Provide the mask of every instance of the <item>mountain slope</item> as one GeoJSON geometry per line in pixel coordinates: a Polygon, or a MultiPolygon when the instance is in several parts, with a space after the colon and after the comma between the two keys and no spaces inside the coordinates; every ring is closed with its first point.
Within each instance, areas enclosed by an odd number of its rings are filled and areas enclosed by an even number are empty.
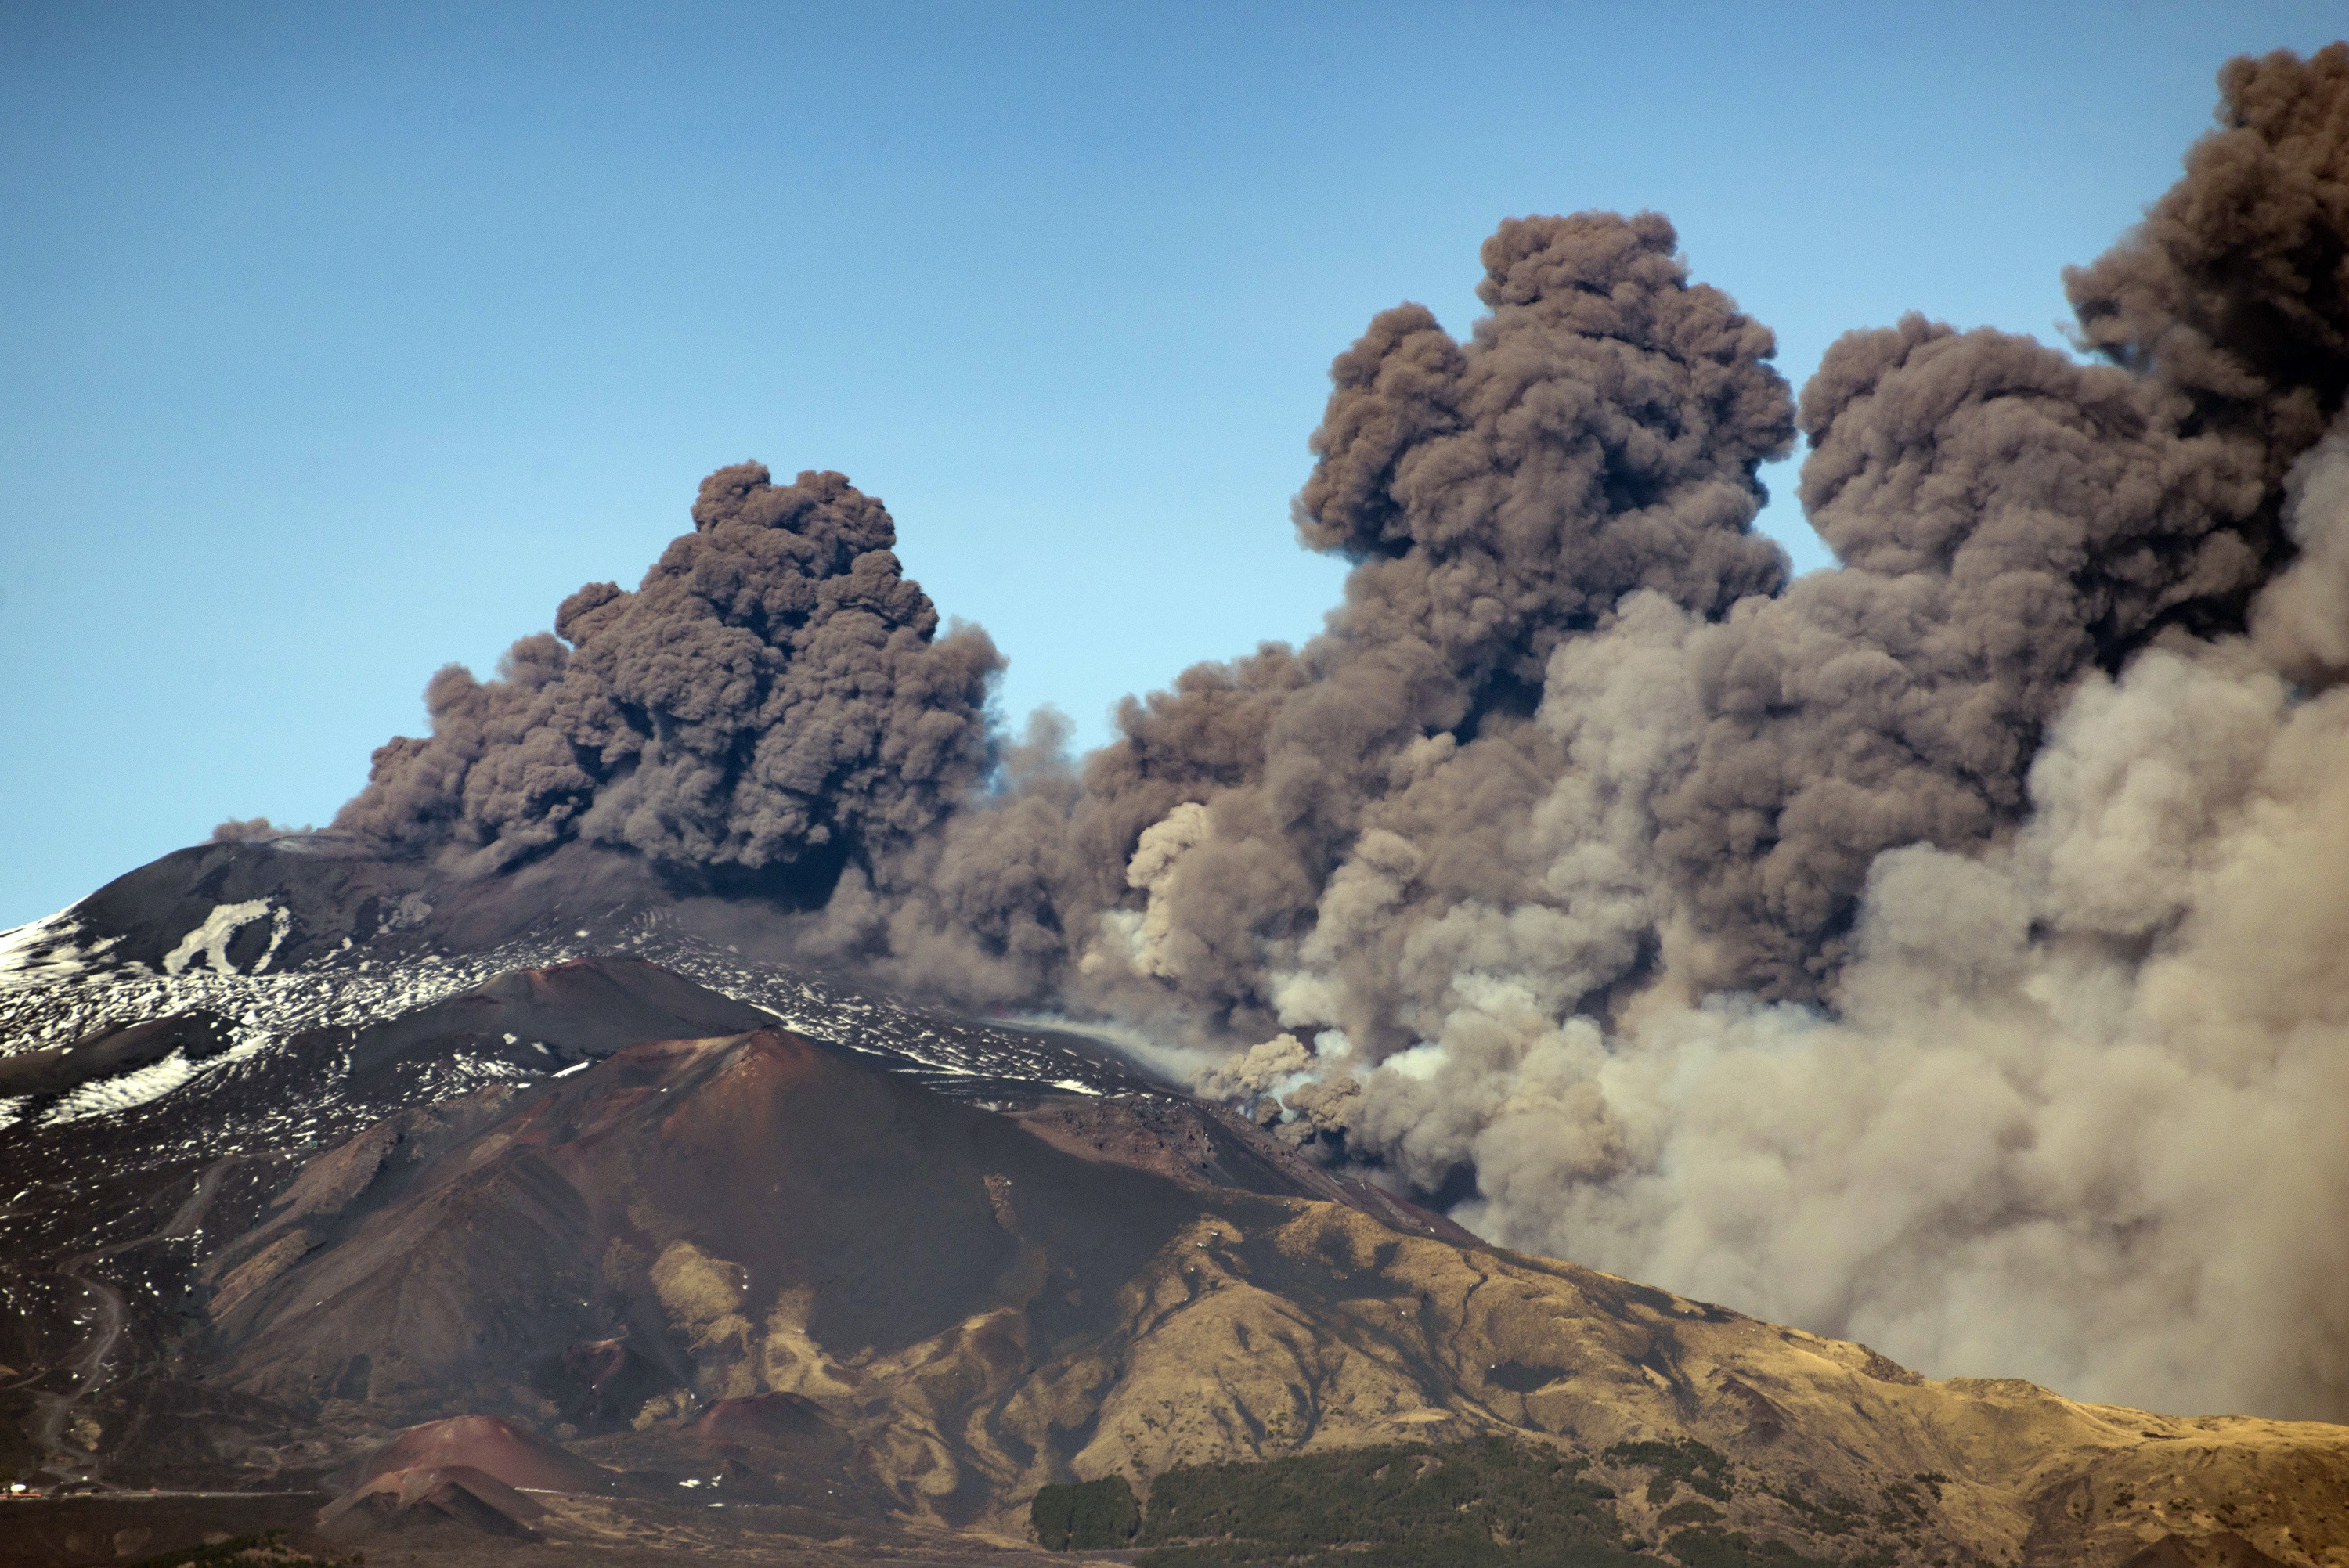
{"type": "Polygon", "coordinates": [[[793,1421],[800,1444],[780,1460],[734,1444],[737,1493],[1005,1531],[1039,1486],[1073,1477],[1122,1474],[1138,1490],[1179,1465],[1502,1435],[1555,1445],[1594,1464],[1631,1537],[1660,1541],[1687,1524],[1692,1496],[1651,1484],[1674,1466],[1656,1445],[1692,1440],[1721,1457],[1712,1527],[1841,1557],[1857,1546],[1899,1563],[1961,1552],[2027,1562],[2122,1561],[2168,1527],[2238,1524],[2277,1562],[2325,1561],[2299,1544],[2340,1539],[2326,1506],[2349,1477],[2349,1430],[2230,1418],[2178,1420],[2065,1401],[2023,1383],[1925,1380],[1871,1354],[1567,1264],[1396,1230],[1358,1210],[1312,1199],[1196,1185],[1056,1148],[1012,1119],[946,1099],[817,1043],[771,1027],[729,1037],[634,1045],[576,1074],[448,1115],[477,1119],[409,1170],[350,1174],[374,1133],[311,1161],[274,1218],[223,1251],[212,1377],[231,1393],[333,1428],[492,1414],[543,1426],[617,1473],[717,1451],[713,1433],[793,1421]]]}
{"type": "Polygon", "coordinates": [[[0,1132],[0,1461],[111,1485],[346,1489],[336,1529],[426,1529],[436,1551],[472,1529],[729,1551],[754,1515],[810,1542],[912,1529],[1023,1538],[1029,1501],[1046,1484],[1115,1475],[1146,1496],[1158,1478],[1371,1449],[1413,1457],[1399,1486],[1480,1475],[1468,1445],[1495,1437],[1557,1458],[1621,1551],[1639,1543],[1695,1568],[1747,1562],[2121,1563],[2132,1561],[2349,1563],[2349,1429],[2085,1407],[2015,1381],[1928,1381],[1873,1354],[1565,1264],[1498,1250],[1072,1036],[929,1015],[759,963],[686,931],[658,900],[618,898],[599,915],[432,905],[433,886],[290,851],[246,846],[172,856],[72,912],[0,940],[0,1076],[16,1120],[0,1132]],[[573,1497],[499,1472],[514,1445],[603,1480],[573,1497]],[[428,1458],[360,1473],[403,1441],[428,1458]]]}

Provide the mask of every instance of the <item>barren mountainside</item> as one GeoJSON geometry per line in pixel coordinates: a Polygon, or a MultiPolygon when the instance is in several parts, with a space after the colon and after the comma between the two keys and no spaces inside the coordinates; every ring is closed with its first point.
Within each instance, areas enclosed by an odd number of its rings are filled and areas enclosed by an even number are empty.
{"type": "MultiPolygon", "coordinates": [[[[1278,1466],[1360,1452],[1378,1459],[1377,1510],[1412,1508],[1413,1488],[1531,1486],[1537,1496],[1583,1499],[1589,1552],[1710,1563],[2349,1563],[2349,1429],[2220,1416],[2178,1418],[2075,1403],[2021,1381],[1929,1380],[1873,1353],[1557,1261],[1500,1250],[1075,1038],[926,1016],[770,971],[626,910],[605,931],[497,930],[482,951],[552,960],[496,974],[421,916],[408,947],[352,945],[283,887],[238,916],[173,897],[154,931],[90,913],[17,937],[6,1046],[17,1120],[1,1135],[8,1465],[50,1482],[78,1475],[124,1500],[139,1489],[307,1494],[297,1525],[327,1540],[461,1556],[507,1538],[718,1553],[846,1540],[840,1552],[978,1551],[1030,1539],[1030,1505],[1045,1487],[1116,1477],[1145,1503],[1282,1484],[1278,1466]],[[255,924],[314,955],[287,974],[236,944],[255,924]],[[289,995],[309,998],[305,1028],[264,1029],[289,995]],[[143,941],[155,962],[109,957],[143,941]]],[[[246,848],[197,856],[203,876],[288,857],[246,848]]],[[[1248,1557],[1233,1503],[1211,1553],[1248,1557]]],[[[52,1530],[41,1561],[80,1561],[52,1530]]]]}

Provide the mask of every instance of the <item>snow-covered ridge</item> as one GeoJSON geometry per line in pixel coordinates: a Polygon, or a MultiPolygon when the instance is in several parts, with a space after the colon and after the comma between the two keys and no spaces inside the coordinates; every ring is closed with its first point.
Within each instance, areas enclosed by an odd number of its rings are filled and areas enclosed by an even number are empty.
{"type": "MultiPolygon", "coordinates": [[[[969,1092],[984,1080],[1018,1079],[1073,1093],[1141,1087],[1134,1076],[1084,1058],[1027,1030],[938,1019],[829,982],[773,968],[680,932],[662,914],[640,915],[597,941],[584,931],[538,934],[478,954],[386,956],[350,945],[287,969],[272,968],[290,921],[285,908],[254,900],[218,906],[165,958],[163,972],[108,956],[116,941],[83,928],[68,913],[0,934],[0,1057],[80,1040],[107,1028],[202,1009],[231,1020],[233,1038],[227,1052],[196,1062],[177,1052],[161,1061],[82,1085],[39,1113],[44,1125],[110,1114],[150,1102],[310,1030],[338,1026],[356,1027],[409,1013],[513,971],[605,955],[644,958],[764,1012],[788,1028],[842,1043],[946,1092],[969,1092]],[[235,934],[263,918],[273,923],[268,949],[242,972],[227,957],[235,934]]],[[[461,1057],[435,1070],[450,1094],[491,1081],[543,1077],[502,1061],[461,1057]]],[[[21,1116],[22,1108],[0,1103],[0,1128],[21,1116]]]]}
{"type": "Polygon", "coordinates": [[[33,941],[0,947],[0,1055],[71,1042],[104,1028],[198,1008],[218,1013],[243,1026],[281,1036],[336,1024],[357,1024],[401,1013],[477,985],[507,971],[585,954],[571,951],[546,957],[538,944],[513,944],[490,952],[456,957],[430,954],[389,965],[355,949],[288,970],[270,972],[285,919],[284,910],[237,905],[218,911],[171,954],[161,975],[139,963],[113,963],[105,954],[113,943],[80,930],[68,915],[52,916],[33,941]],[[231,967],[224,948],[237,930],[265,914],[277,925],[270,948],[249,972],[231,967]]]}
{"type": "MultiPolygon", "coordinates": [[[[88,945],[83,945],[84,930],[67,911],[0,933],[0,995],[13,989],[56,985],[117,966],[105,957],[107,951],[119,944],[119,938],[88,935],[88,945]]],[[[5,1049],[5,1034],[0,1033],[0,1049],[5,1049]]]]}
{"type": "Polygon", "coordinates": [[[176,1050],[162,1060],[109,1078],[86,1083],[62,1097],[39,1118],[44,1126],[69,1122],[126,1109],[156,1099],[185,1085],[202,1071],[256,1055],[268,1043],[265,1037],[241,1039],[230,1052],[202,1063],[191,1062],[183,1050],[176,1050]]]}

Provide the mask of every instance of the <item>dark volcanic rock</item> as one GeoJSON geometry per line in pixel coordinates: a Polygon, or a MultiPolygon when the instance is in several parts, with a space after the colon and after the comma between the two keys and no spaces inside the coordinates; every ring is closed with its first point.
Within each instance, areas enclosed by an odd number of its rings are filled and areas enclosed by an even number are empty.
{"type": "Polygon", "coordinates": [[[573,1066],[606,1056],[628,1045],[651,1039],[700,1037],[744,1032],[772,1021],[767,1015],[638,958],[602,957],[516,971],[399,1016],[357,1030],[346,1048],[351,1081],[364,1092],[414,1064],[465,1055],[471,1062],[501,1064],[520,1076],[573,1066]]]}
{"type": "Polygon", "coordinates": [[[1477,1245],[1478,1238],[1449,1219],[1358,1178],[1331,1172],[1229,1108],[1172,1094],[1056,1098],[1012,1115],[1042,1140],[1080,1157],[1153,1171],[1187,1185],[1227,1187],[1257,1193],[1335,1202],[1371,1215],[1402,1232],[1477,1245]]]}
{"type": "Polygon", "coordinates": [[[357,1489],[382,1479],[417,1470],[470,1469],[513,1488],[562,1492],[605,1492],[616,1489],[616,1476],[521,1428],[492,1417],[464,1416],[417,1425],[404,1431],[333,1480],[347,1489],[357,1489]]]}
{"type": "MultiPolygon", "coordinates": [[[[74,912],[89,930],[114,942],[109,956],[160,971],[189,936],[213,920],[220,910],[259,902],[287,909],[294,927],[279,944],[276,959],[281,966],[319,955],[348,936],[362,939],[398,923],[400,907],[426,880],[422,867],[388,863],[323,837],[294,841],[202,844],[171,853],[109,882],[76,905],[74,912]]],[[[237,967],[249,967],[254,955],[239,953],[237,967]]]]}
{"type": "Polygon", "coordinates": [[[389,1021],[358,1030],[348,1046],[355,1073],[450,1040],[550,1053],[564,1065],[606,1055],[631,1044],[651,1039],[713,1037],[753,1029],[773,1021],[761,1011],[693,983],[644,960],[614,955],[517,971],[389,1021]]]}
{"type": "Polygon", "coordinates": [[[681,1385],[681,1370],[673,1364],[658,1366],[621,1337],[577,1342],[564,1349],[556,1366],[543,1368],[534,1387],[555,1399],[564,1419],[577,1428],[593,1430],[625,1423],[657,1397],[681,1385]]]}
{"type": "Polygon", "coordinates": [[[222,966],[248,972],[265,952],[278,969],[328,956],[349,944],[366,944],[381,953],[480,950],[538,931],[587,924],[607,927],[644,910],[667,906],[674,899],[635,860],[573,846],[511,877],[463,882],[438,877],[424,862],[384,859],[343,834],[322,832],[284,835],[264,841],[208,843],[176,851],[111,882],[70,911],[87,934],[110,941],[109,958],[163,971],[190,939],[229,912],[265,904],[264,914],[223,930],[222,966]]]}
{"type": "Polygon", "coordinates": [[[764,1327],[717,1328],[737,1302],[805,1292],[804,1334],[847,1352],[886,1353],[1035,1291],[1022,1266],[1022,1237],[1078,1242],[1062,1265],[1081,1299],[1090,1285],[1096,1306],[1071,1306],[1067,1289],[1031,1305],[1048,1335],[1099,1314],[1119,1283],[1197,1210],[1173,1183],[1142,1172],[1101,1167],[1045,1145],[1003,1118],[934,1096],[869,1068],[853,1055],[771,1027],[721,1039],[647,1043],[517,1097],[510,1109],[353,1221],[336,1244],[293,1257],[228,1318],[232,1386],[288,1401],[327,1398],[365,1356],[367,1397],[378,1408],[428,1417],[494,1390],[526,1409],[525,1388],[552,1367],[578,1366],[580,1344],[619,1339],[651,1366],[683,1373],[695,1338],[764,1327]]]}
{"type": "Polygon", "coordinates": [[[533,1525],[547,1512],[543,1506],[512,1487],[472,1466],[449,1465],[406,1470],[368,1480],[334,1500],[318,1513],[319,1529],[337,1539],[359,1539],[396,1532],[450,1531],[533,1541],[542,1538],[533,1525]]]}
{"type": "Polygon", "coordinates": [[[731,1444],[796,1447],[814,1443],[829,1445],[836,1439],[837,1429],[817,1403],[795,1394],[775,1392],[713,1402],[682,1429],[685,1436],[716,1445],[731,1444]]]}

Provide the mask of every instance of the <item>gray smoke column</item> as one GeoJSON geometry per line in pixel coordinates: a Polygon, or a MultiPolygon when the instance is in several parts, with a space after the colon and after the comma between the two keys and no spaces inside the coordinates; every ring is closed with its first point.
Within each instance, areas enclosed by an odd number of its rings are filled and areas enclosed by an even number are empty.
{"type": "MultiPolygon", "coordinates": [[[[1318,1052],[1285,1100],[1299,1140],[1375,1163],[1428,1191],[1475,1187],[1456,1215],[1488,1235],[1872,1344],[1938,1374],[2023,1373],[2082,1398],[2341,1418],[2349,1411],[2349,1257],[2338,1220],[2349,1208],[2349,984],[2336,958],[2349,934],[2349,46],[2229,66],[2220,122],[2137,233],[2069,281],[2093,366],[2020,337],[1911,320],[1842,340],[1803,396],[1804,504],[1844,564],[1716,612],[1663,592],[1633,593],[1551,645],[1531,717],[1508,740],[1428,734],[1358,817],[1362,830],[1323,880],[1311,929],[1266,954],[1276,1025],[1318,1052]]],[[[1153,943],[1178,943],[1180,919],[1144,925],[1153,943]]],[[[1152,862],[1148,913],[1169,877],[1152,862]]]]}
{"type": "Polygon", "coordinates": [[[2271,486],[2323,433],[2349,383],[2349,49],[2333,45],[2304,62],[2286,53],[2231,61],[2220,70],[2220,128],[2189,153],[2186,177],[2149,210],[2138,232],[2091,266],[2067,271],[2064,282],[2081,323],[2081,339],[2115,363],[2149,375],[2191,405],[2188,422],[2246,436],[2270,454],[2261,477],[2271,486]]]}
{"type": "Polygon", "coordinates": [[[1331,368],[1333,389],[1295,516],[1301,542],[1356,562],[1322,637],[1196,670],[1120,713],[1123,738],[1081,766],[1034,774],[834,904],[814,945],[977,1000],[1058,999],[1209,1041],[1315,1023],[1378,1055],[1425,1037],[1465,982],[1540,970],[1545,1006],[1605,1012],[1661,980],[1683,997],[1730,988],[1773,998],[1831,1001],[1874,858],[1909,843],[1978,853],[2011,836],[2027,812],[2026,774],[2052,717],[2085,672],[2116,670],[2158,637],[2240,632],[2256,592],[2290,558],[2280,480],[2342,400],[2343,51],[2230,65],[2220,120],[2139,233],[2069,282],[2096,366],[2025,338],[1909,319],[1838,342],[1803,396],[1804,505],[1844,564],[1788,586],[1776,548],[1753,532],[1758,463],[1783,453],[1797,428],[1767,331],[1688,273],[1663,219],[1593,213],[1507,222],[1484,246],[1485,316],[1464,345],[1416,304],[1384,312],[1331,368]],[[1590,694],[1617,657],[1661,673],[1619,712],[1590,694]]]}
{"type": "MultiPolygon", "coordinates": [[[[1205,665],[1120,712],[1121,738],[1073,772],[1048,769],[850,887],[807,939],[817,952],[882,965],[905,980],[988,1000],[1053,997],[1206,1040],[1272,1030],[1281,976],[1332,915],[1323,905],[1394,832],[1372,825],[1400,813],[1428,829],[1413,898],[1428,909],[1514,892],[1519,874],[1506,841],[1562,766],[1557,745],[1532,722],[1549,662],[1560,648],[1614,624],[1628,595],[1706,623],[1785,583],[1784,554],[1750,528],[1762,500],[1758,464],[1785,452],[1794,434],[1793,397],[1772,366],[1773,337],[1717,289],[1692,282],[1661,217],[1586,213],[1506,222],[1484,247],[1485,315],[1464,345],[1417,304],[1384,312],[1332,368],[1334,388],[1295,518],[1302,542],[1356,562],[1325,634],[1296,651],[1270,645],[1232,665],[1205,665]]],[[[1394,995],[1360,990],[1342,1021],[1362,1039],[1410,1043],[1394,995]]],[[[1638,954],[1623,952],[1596,964],[1588,984],[1607,985],[1638,954]]]]}
{"type": "Polygon", "coordinates": [[[2187,401],[2158,382],[2115,367],[2078,366],[2041,344],[1986,330],[1959,334],[1912,316],[1894,329],[1849,335],[1834,346],[1804,396],[1803,501],[1843,566],[1752,605],[1691,649],[1707,717],[1693,769],[1661,808],[1663,851],[1688,893],[1691,984],[1808,999],[1825,995],[1847,952],[1856,899],[1877,853],[1910,842],[1962,850],[1987,844],[2022,815],[2024,774],[2048,718],[2081,670],[2121,662],[2163,626],[2240,626],[2244,602],[2274,559],[2259,445],[2195,426],[2187,401]]]}
{"type": "Polygon", "coordinates": [[[783,487],[754,462],[720,469],[704,481],[692,510],[694,531],[675,540],[633,593],[607,583],[586,585],[559,606],[554,631],[517,641],[487,683],[451,665],[429,684],[429,738],[395,739],[377,751],[368,785],[336,821],[397,851],[443,853],[460,872],[488,872],[569,839],[628,848],[695,881],[731,880],[820,899],[847,860],[874,855],[933,828],[990,764],[984,706],[1002,661],[983,632],[968,627],[937,636],[938,613],[893,553],[895,526],[885,508],[834,473],[808,472],[783,487]]]}
{"type": "Polygon", "coordinates": [[[1877,853],[1911,841],[1962,850],[1992,842],[2023,810],[2023,776],[2047,721],[2084,669],[2114,670],[2166,630],[2207,636],[2240,631],[2251,596],[2291,553],[2278,522],[2282,476],[2340,408],[2348,367],[2349,59],[2331,49],[2314,59],[2236,60],[2221,73],[2221,129],[2194,147],[2183,179],[2114,253],[2065,278],[2084,341],[2110,363],[2087,368],[2033,341],[1983,330],[1961,335],[1917,318],[1838,342],[1804,393],[1804,506],[1844,566],[1744,615],[1696,653],[1711,717],[1696,767],[1664,810],[1665,850],[1690,890],[1692,985],[1822,996],[1849,947],[1857,896],[1877,853]]]}

